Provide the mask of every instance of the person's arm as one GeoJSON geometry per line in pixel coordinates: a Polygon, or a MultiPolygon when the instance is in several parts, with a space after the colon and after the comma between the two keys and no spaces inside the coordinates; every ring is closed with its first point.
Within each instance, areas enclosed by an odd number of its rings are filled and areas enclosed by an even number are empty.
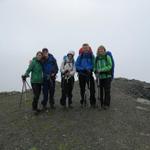
{"type": "Polygon", "coordinates": [[[53,64],[54,62],[53,66],[54,64],[51,76],[55,76],[58,72],[59,69],[58,68],[57,62],[53,55],[51,55],[51,56],[53,60],[53,64]]]}
{"type": "Polygon", "coordinates": [[[57,74],[59,70],[58,66],[57,61],[56,62],[56,72],[57,74]]]}
{"type": "Polygon", "coordinates": [[[102,68],[101,67],[101,72],[107,72],[111,70],[112,68],[112,61],[110,56],[107,56],[107,65],[102,68]]]}
{"type": "Polygon", "coordinates": [[[97,68],[97,61],[98,60],[94,59],[94,68],[93,70],[96,74],[97,68]]]}
{"type": "Polygon", "coordinates": [[[93,54],[92,58],[93,70],[92,71],[94,72],[95,65],[95,61],[96,59],[94,55],[93,54]]]}
{"type": "Polygon", "coordinates": [[[83,69],[85,68],[81,67],[81,62],[80,64],[81,60],[81,56],[78,56],[78,57],[75,64],[77,72],[85,70],[83,69]]]}
{"type": "Polygon", "coordinates": [[[25,73],[25,74],[21,76],[23,81],[26,81],[26,78],[29,77],[30,72],[32,72],[34,64],[33,65],[33,61],[31,61],[28,68],[25,73]]]}
{"type": "Polygon", "coordinates": [[[74,76],[76,72],[75,62],[73,65],[73,69],[70,73],[71,76],[74,76]]]}
{"type": "Polygon", "coordinates": [[[60,68],[60,72],[63,74],[65,72],[64,67],[64,61],[63,61],[60,68]]]}
{"type": "Polygon", "coordinates": [[[54,57],[54,62],[55,68],[54,66],[55,70],[54,73],[57,74],[59,69],[58,68],[57,62],[55,58],[54,57]]]}
{"type": "Polygon", "coordinates": [[[32,73],[34,65],[34,64],[33,60],[29,65],[29,66],[24,75],[28,77],[31,71],[32,73]]]}
{"type": "Polygon", "coordinates": [[[92,57],[91,64],[89,64],[86,68],[87,73],[89,73],[93,72],[94,68],[94,64],[95,58],[93,54],[92,57]]]}

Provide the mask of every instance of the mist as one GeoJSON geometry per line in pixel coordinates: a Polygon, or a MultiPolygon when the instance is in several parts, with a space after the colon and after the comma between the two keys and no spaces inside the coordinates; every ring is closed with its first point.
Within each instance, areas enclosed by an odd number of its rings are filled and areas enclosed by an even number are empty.
{"type": "MultiPolygon", "coordinates": [[[[78,55],[78,51],[83,43],[89,43],[93,50],[95,55],[99,45],[104,45],[106,49],[112,52],[115,60],[115,77],[123,77],[131,79],[136,79],[148,82],[150,82],[149,76],[150,72],[149,66],[150,62],[149,56],[150,54],[150,46],[149,42],[150,36],[150,20],[149,16],[150,12],[150,1],[146,0],[134,0],[130,1],[116,0],[74,0],[70,1],[70,0],[19,0],[0,0],[0,50],[1,54],[0,63],[0,91],[4,91],[21,90],[22,83],[21,79],[21,75],[24,74],[28,66],[30,60],[35,56],[36,52],[45,47],[49,49],[49,52],[53,54],[57,60],[59,67],[63,57],[70,50],[74,50],[76,53],[75,59],[78,55]]],[[[60,74],[58,74],[57,80],[60,80],[60,74]]]]}

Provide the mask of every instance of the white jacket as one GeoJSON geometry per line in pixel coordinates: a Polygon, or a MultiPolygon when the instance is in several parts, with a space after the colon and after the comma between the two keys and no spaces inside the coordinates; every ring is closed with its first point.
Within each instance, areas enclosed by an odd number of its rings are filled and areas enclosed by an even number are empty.
{"type": "Polygon", "coordinates": [[[68,56],[66,60],[63,60],[63,61],[60,68],[60,72],[63,74],[66,73],[64,72],[68,70],[70,73],[69,74],[70,76],[74,76],[76,71],[75,64],[72,59],[71,62],[68,58],[68,56]]]}

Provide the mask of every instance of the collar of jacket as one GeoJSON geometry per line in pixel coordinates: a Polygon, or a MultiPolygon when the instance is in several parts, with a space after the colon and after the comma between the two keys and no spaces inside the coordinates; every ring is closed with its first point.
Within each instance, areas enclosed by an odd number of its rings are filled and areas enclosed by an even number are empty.
{"type": "Polygon", "coordinates": [[[91,58],[92,57],[92,53],[90,52],[85,52],[81,54],[81,57],[86,58],[91,58]]]}

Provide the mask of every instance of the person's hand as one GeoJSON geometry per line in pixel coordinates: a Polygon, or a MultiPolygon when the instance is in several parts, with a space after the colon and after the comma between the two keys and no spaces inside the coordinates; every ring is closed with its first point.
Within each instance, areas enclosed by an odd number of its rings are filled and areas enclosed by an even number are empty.
{"type": "Polygon", "coordinates": [[[91,70],[87,70],[85,71],[89,74],[91,74],[91,70]]]}
{"type": "Polygon", "coordinates": [[[52,73],[51,76],[52,77],[56,76],[56,74],[54,73],[52,73]]]}
{"type": "Polygon", "coordinates": [[[56,79],[56,74],[54,73],[51,74],[51,79],[54,80],[56,79]]]}
{"type": "Polygon", "coordinates": [[[99,72],[96,70],[93,72],[96,74],[99,72]]]}
{"type": "Polygon", "coordinates": [[[22,75],[21,77],[23,81],[26,81],[27,76],[26,75],[22,75]]]}
{"type": "Polygon", "coordinates": [[[90,75],[92,73],[91,70],[86,69],[85,71],[84,69],[84,72],[85,74],[90,75]]]}
{"type": "Polygon", "coordinates": [[[100,74],[102,72],[100,70],[96,70],[95,72],[96,74],[100,74]]]}
{"type": "Polygon", "coordinates": [[[70,73],[69,72],[69,70],[67,70],[63,73],[66,74],[70,73]]]}

